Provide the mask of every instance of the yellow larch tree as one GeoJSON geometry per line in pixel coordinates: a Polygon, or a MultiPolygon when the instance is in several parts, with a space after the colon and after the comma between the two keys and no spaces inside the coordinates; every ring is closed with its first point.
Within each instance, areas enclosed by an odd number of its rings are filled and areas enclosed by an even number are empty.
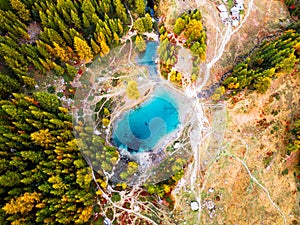
{"type": "Polygon", "coordinates": [[[23,3],[19,0],[10,0],[10,1],[12,8],[16,10],[22,20],[23,19],[25,21],[29,21],[30,19],[30,11],[27,9],[26,8],[25,4],[23,3]]]}
{"type": "Polygon", "coordinates": [[[55,42],[52,44],[54,45],[54,49],[55,55],[61,59],[61,60],[66,62],[67,61],[69,60],[69,57],[66,51],[55,42]]]}
{"type": "Polygon", "coordinates": [[[7,214],[14,214],[18,213],[25,214],[29,212],[33,209],[37,202],[39,202],[40,198],[40,194],[36,193],[38,192],[29,193],[27,192],[15,199],[11,199],[11,201],[4,206],[3,209],[7,214]]]}
{"type": "Polygon", "coordinates": [[[74,37],[74,46],[78,56],[80,60],[90,61],[93,57],[92,51],[91,49],[85,40],[82,40],[82,39],[78,37],[74,37]]]}
{"type": "Polygon", "coordinates": [[[135,81],[129,81],[128,84],[126,91],[126,93],[129,99],[138,99],[140,96],[140,94],[138,89],[137,82],[135,81]]]}
{"type": "Polygon", "coordinates": [[[110,50],[110,49],[104,40],[102,40],[100,44],[101,49],[101,53],[104,55],[108,54],[110,50]]]}

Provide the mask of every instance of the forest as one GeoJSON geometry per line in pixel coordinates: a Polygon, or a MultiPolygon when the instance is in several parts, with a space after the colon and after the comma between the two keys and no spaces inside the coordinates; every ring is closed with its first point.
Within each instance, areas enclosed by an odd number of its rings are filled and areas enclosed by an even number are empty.
{"type": "MultiPolygon", "coordinates": [[[[1,116],[0,125],[0,152],[1,156],[0,171],[0,195],[2,200],[0,204],[0,224],[89,224],[92,216],[96,198],[96,191],[91,182],[91,171],[78,148],[79,142],[74,138],[72,119],[69,109],[63,107],[60,98],[63,94],[68,98],[72,98],[75,89],[70,83],[80,71],[80,65],[91,62],[98,55],[102,56],[108,54],[111,48],[119,45],[120,39],[125,33],[130,22],[127,9],[121,0],[81,0],[77,1],[65,0],[43,0],[39,1],[27,0],[0,1],[1,26],[0,53],[1,61],[0,70],[0,112],[1,116]],[[62,77],[66,83],[66,93],[55,93],[53,81],[62,77]],[[44,80],[49,81],[49,86],[41,86],[44,80]]],[[[145,1],[127,1],[127,6],[136,18],[145,14],[145,1]]],[[[105,181],[98,179],[100,185],[105,187],[105,181]]],[[[104,154],[115,150],[105,149],[104,154]]]]}
{"type": "MultiPolygon", "coordinates": [[[[107,145],[104,139],[92,134],[91,128],[73,127],[71,109],[65,106],[62,97],[73,99],[76,88],[71,85],[76,75],[82,72],[81,67],[91,62],[98,56],[106,56],[112,48],[120,45],[121,39],[127,32],[131,23],[130,11],[134,21],[133,28],[138,33],[134,38],[137,49],[141,52],[145,50],[145,40],[143,33],[158,27],[160,34],[160,48],[162,60],[162,76],[166,77],[170,76],[172,81],[179,83],[180,74],[170,69],[176,62],[176,49],[172,44],[169,48],[170,41],[167,37],[168,33],[162,23],[159,27],[152,19],[144,0],[104,0],[100,1],[94,0],[0,0],[0,144],[0,225],[35,224],[103,224],[103,218],[95,219],[99,212],[98,203],[106,203],[97,187],[106,188],[109,181],[104,179],[104,170],[109,171],[120,157],[116,148],[107,145]],[[78,146],[89,147],[89,158],[95,159],[96,165],[88,164],[78,146]],[[82,142],[75,137],[74,131],[80,132],[84,129],[83,134],[93,136],[92,142],[82,142]],[[61,78],[65,81],[66,88],[64,92],[56,92],[54,81],[61,78]],[[92,171],[96,173],[96,182],[92,182],[92,171]]],[[[225,91],[236,92],[248,88],[262,93],[267,90],[272,79],[283,74],[292,72],[299,61],[300,53],[300,34],[292,30],[288,30],[276,40],[264,43],[256,52],[243,62],[235,66],[232,73],[221,86],[221,93],[214,98],[218,100],[225,91]]],[[[175,22],[173,33],[186,39],[185,46],[191,49],[194,55],[193,79],[196,80],[199,72],[196,65],[205,60],[206,42],[205,30],[201,21],[201,14],[198,10],[181,15],[175,22]]],[[[164,182],[144,186],[143,198],[146,202],[150,199],[164,198],[172,209],[171,189],[184,174],[184,168],[187,162],[179,158],[165,162],[173,165],[170,178],[164,182]]],[[[299,120],[290,134],[298,138],[291,138],[288,149],[292,152],[299,147],[299,120]]],[[[137,166],[134,162],[129,162],[126,170],[119,174],[122,180],[135,173],[137,166]]],[[[299,1],[286,1],[292,15],[299,17],[299,1]]],[[[105,124],[109,123],[109,109],[103,109],[101,121],[105,124]]],[[[118,183],[114,186],[121,190],[129,189],[125,183],[118,183]]],[[[114,201],[118,201],[118,194],[111,196],[114,201]]],[[[136,98],[136,93],[131,92],[132,98],[136,98]]],[[[134,87],[134,83],[129,83],[134,87]]]]}
{"type": "Polygon", "coordinates": [[[288,30],[274,40],[263,42],[259,48],[249,57],[246,58],[243,62],[239,63],[233,68],[231,73],[230,73],[216,90],[212,98],[217,101],[226,91],[232,95],[233,95],[240,91],[245,89],[254,90],[260,93],[265,93],[269,88],[272,80],[280,76],[293,73],[293,72],[297,71],[297,67],[300,55],[300,34],[292,30],[288,30]]]}

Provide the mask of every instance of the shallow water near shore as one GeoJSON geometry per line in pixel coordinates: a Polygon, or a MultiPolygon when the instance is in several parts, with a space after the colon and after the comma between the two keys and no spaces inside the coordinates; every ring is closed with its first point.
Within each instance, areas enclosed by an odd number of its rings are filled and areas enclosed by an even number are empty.
{"type": "Polygon", "coordinates": [[[147,66],[149,75],[149,78],[152,79],[156,80],[158,77],[157,66],[155,62],[155,61],[157,57],[157,50],[159,43],[154,41],[148,41],[146,45],[146,49],[145,52],[140,55],[136,58],[136,62],[140,65],[145,66],[147,66]]]}

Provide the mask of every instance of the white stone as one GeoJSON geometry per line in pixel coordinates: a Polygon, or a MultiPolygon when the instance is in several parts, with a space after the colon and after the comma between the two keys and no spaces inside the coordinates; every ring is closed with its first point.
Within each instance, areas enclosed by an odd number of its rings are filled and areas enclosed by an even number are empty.
{"type": "Polygon", "coordinates": [[[220,12],[220,15],[221,19],[225,19],[229,18],[228,12],[220,12]]]}
{"type": "Polygon", "coordinates": [[[191,208],[194,212],[195,211],[199,209],[199,205],[198,202],[194,202],[196,201],[192,202],[191,203],[191,208]]]}
{"type": "Polygon", "coordinates": [[[94,134],[96,135],[100,135],[102,133],[98,130],[94,130],[94,134]]]}
{"type": "Polygon", "coordinates": [[[180,143],[178,142],[177,142],[174,144],[174,148],[177,149],[180,147],[180,143]]]}
{"type": "Polygon", "coordinates": [[[239,8],[235,6],[236,7],[231,8],[231,10],[230,10],[232,14],[238,14],[240,10],[239,8]]]}
{"type": "Polygon", "coordinates": [[[111,220],[109,218],[105,218],[103,222],[104,222],[104,225],[111,225],[111,220]]]}
{"type": "Polygon", "coordinates": [[[218,8],[220,12],[226,12],[227,10],[226,6],[223,4],[219,5],[216,7],[218,8]]]}
{"type": "Polygon", "coordinates": [[[244,8],[243,4],[237,4],[236,7],[240,10],[244,10],[244,8]]]}
{"type": "Polygon", "coordinates": [[[232,20],[232,26],[236,27],[237,26],[239,25],[239,21],[237,20],[232,20]]]}
{"type": "Polygon", "coordinates": [[[213,201],[207,201],[206,206],[208,207],[206,208],[210,210],[213,209],[215,206],[213,201]]]}
{"type": "Polygon", "coordinates": [[[140,207],[137,205],[136,204],[133,208],[134,211],[136,212],[140,210],[140,207]]]}
{"type": "Polygon", "coordinates": [[[213,193],[214,192],[214,188],[209,188],[208,191],[209,193],[213,193]]]}
{"type": "Polygon", "coordinates": [[[235,3],[238,4],[244,4],[244,0],[235,0],[235,3]]]}

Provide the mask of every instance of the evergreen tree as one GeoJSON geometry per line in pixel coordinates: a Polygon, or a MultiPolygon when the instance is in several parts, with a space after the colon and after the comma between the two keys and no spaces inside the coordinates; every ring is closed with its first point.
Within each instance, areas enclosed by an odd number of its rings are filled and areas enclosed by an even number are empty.
{"type": "Polygon", "coordinates": [[[121,20],[125,22],[126,21],[127,21],[126,9],[125,8],[122,2],[120,1],[122,0],[113,0],[115,8],[117,15],[121,20]]]}
{"type": "Polygon", "coordinates": [[[260,93],[264,93],[269,89],[271,82],[271,78],[267,77],[262,77],[260,76],[255,80],[253,85],[256,90],[260,93]]]}
{"type": "Polygon", "coordinates": [[[71,10],[71,16],[73,25],[74,23],[75,28],[80,29],[81,29],[81,21],[77,13],[78,12],[76,12],[73,10],[71,10]]]}
{"type": "Polygon", "coordinates": [[[186,24],[185,20],[180,17],[176,20],[176,22],[174,28],[174,32],[176,35],[180,35],[181,33],[184,29],[186,25],[186,24]]]}
{"type": "Polygon", "coordinates": [[[191,40],[197,40],[201,37],[202,33],[201,32],[203,28],[201,21],[200,21],[193,19],[187,24],[186,28],[185,33],[184,33],[186,37],[191,38],[193,39],[191,40]]]}
{"type": "Polygon", "coordinates": [[[144,39],[142,38],[144,37],[142,37],[138,35],[137,37],[136,35],[136,39],[135,41],[136,47],[138,50],[138,51],[142,52],[146,50],[146,43],[144,39]]]}
{"type": "Polygon", "coordinates": [[[93,15],[93,13],[94,15],[96,10],[91,1],[92,0],[83,0],[82,7],[81,5],[82,10],[86,17],[89,21],[92,21],[93,15]]]}
{"type": "Polygon", "coordinates": [[[71,64],[66,63],[66,68],[68,73],[71,78],[75,77],[75,76],[77,73],[77,69],[73,66],[69,65],[71,64]]]}
{"type": "Polygon", "coordinates": [[[127,97],[130,99],[137,99],[141,96],[140,95],[138,88],[137,83],[136,81],[129,81],[126,90],[127,97]]]}
{"type": "Polygon", "coordinates": [[[153,25],[152,21],[152,17],[147,13],[145,16],[145,19],[143,21],[145,29],[150,32],[152,29],[153,25]]]}
{"type": "Polygon", "coordinates": [[[16,10],[21,19],[23,19],[25,21],[29,21],[30,19],[30,11],[27,9],[26,8],[25,4],[24,4],[19,0],[10,0],[10,1],[12,8],[16,10]]]}
{"type": "Polygon", "coordinates": [[[92,39],[91,38],[91,43],[92,49],[94,53],[94,55],[98,55],[96,54],[100,53],[101,49],[96,42],[92,39]]]}
{"type": "Polygon", "coordinates": [[[69,57],[66,51],[55,42],[53,43],[54,47],[55,56],[59,57],[62,61],[66,61],[65,62],[69,60],[69,57]]]}
{"type": "Polygon", "coordinates": [[[116,44],[118,44],[120,40],[118,35],[116,35],[118,34],[114,32],[113,35],[113,39],[116,44]]]}
{"type": "MultiPolygon", "coordinates": [[[[90,61],[92,58],[93,57],[91,49],[85,40],[82,39],[78,37],[74,37],[74,46],[78,56],[80,60],[90,61]]],[[[102,44],[101,47],[102,49],[102,44]]]]}
{"type": "Polygon", "coordinates": [[[297,52],[295,51],[295,47],[293,48],[300,39],[300,35],[292,31],[287,31],[276,39],[270,42],[264,42],[255,52],[255,53],[248,58],[242,63],[235,66],[232,73],[222,84],[229,89],[237,89],[241,90],[247,87],[252,88],[256,90],[260,93],[265,93],[268,89],[271,83],[271,80],[284,73],[291,73],[299,59],[297,59],[297,52]]]}
{"type": "Polygon", "coordinates": [[[3,57],[5,62],[18,76],[27,75],[28,67],[28,63],[21,53],[3,43],[1,43],[0,46],[1,46],[1,50],[0,53],[3,57]]]}
{"type": "Polygon", "coordinates": [[[106,43],[105,41],[101,41],[100,43],[101,51],[102,55],[105,55],[109,53],[110,49],[106,43]]]}
{"type": "Polygon", "coordinates": [[[144,33],[146,30],[144,26],[143,20],[140,18],[139,18],[135,21],[134,22],[133,28],[139,32],[137,33],[144,33]]]}
{"type": "Polygon", "coordinates": [[[14,94],[12,101],[1,101],[0,104],[0,147],[1,160],[0,169],[0,186],[1,190],[0,195],[2,200],[0,203],[2,224],[83,224],[87,223],[92,214],[93,194],[89,191],[91,178],[89,167],[85,163],[77,147],[77,143],[73,136],[73,131],[71,118],[68,114],[68,110],[57,105],[58,99],[54,96],[48,93],[38,93],[33,97],[31,97],[20,94],[14,94]]]}
{"type": "Polygon", "coordinates": [[[73,23],[72,22],[72,19],[69,13],[64,9],[63,8],[62,12],[64,20],[65,21],[69,24],[73,23]]]}
{"type": "Polygon", "coordinates": [[[44,26],[42,27],[47,27],[48,25],[48,19],[46,15],[43,11],[39,11],[39,17],[41,21],[41,24],[44,26]]]}
{"type": "Polygon", "coordinates": [[[53,66],[53,68],[55,72],[56,75],[61,76],[64,74],[65,70],[62,66],[59,65],[54,62],[52,62],[53,66]]]}
{"type": "Polygon", "coordinates": [[[18,92],[20,87],[20,85],[17,80],[14,79],[6,75],[2,74],[0,74],[0,99],[4,99],[10,95],[10,94],[14,92],[18,92]]]}
{"type": "Polygon", "coordinates": [[[87,28],[88,27],[90,26],[90,21],[84,12],[82,15],[83,26],[87,28]]]}
{"type": "Polygon", "coordinates": [[[123,26],[119,18],[118,21],[119,22],[117,22],[119,34],[123,34],[123,26]]]}
{"type": "Polygon", "coordinates": [[[145,15],[145,11],[146,5],[144,0],[137,0],[135,1],[136,11],[139,15],[139,16],[143,16],[145,15]]]}
{"type": "Polygon", "coordinates": [[[22,79],[24,84],[30,89],[30,88],[34,88],[36,84],[36,81],[32,78],[28,76],[21,76],[22,79]]]}

